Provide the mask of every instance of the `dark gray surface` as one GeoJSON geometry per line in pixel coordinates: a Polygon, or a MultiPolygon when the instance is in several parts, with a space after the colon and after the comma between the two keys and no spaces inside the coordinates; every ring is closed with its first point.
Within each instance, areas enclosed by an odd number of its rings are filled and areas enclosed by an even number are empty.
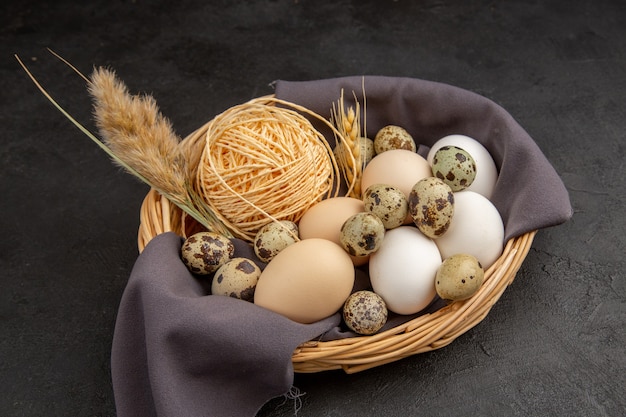
{"type": "MultiPolygon", "coordinates": [[[[452,84],[487,96],[508,110],[527,130],[559,172],[568,189],[576,213],[568,224],[541,231],[515,282],[482,323],[446,348],[354,375],[332,372],[296,376],[296,386],[305,393],[298,416],[404,415],[567,416],[619,416],[626,407],[626,362],[625,185],[626,7],[622,1],[482,2],[385,1],[369,2],[245,1],[241,2],[102,2],[4,2],[0,9],[0,64],[2,140],[0,150],[0,229],[3,233],[0,250],[0,416],[114,416],[109,357],[117,305],[135,259],[139,207],[147,188],[113,166],[104,153],[64,119],[36,90],[12,56],[16,52],[71,113],[90,126],[90,104],[82,81],[44,50],[49,46],[88,74],[94,64],[113,67],[134,92],[150,92],[183,137],[229,106],[272,91],[268,84],[274,79],[301,80],[364,74],[417,77],[452,84]]],[[[276,399],[261,409],[260,416],[293,416],[294,402],[276,399]]]]}

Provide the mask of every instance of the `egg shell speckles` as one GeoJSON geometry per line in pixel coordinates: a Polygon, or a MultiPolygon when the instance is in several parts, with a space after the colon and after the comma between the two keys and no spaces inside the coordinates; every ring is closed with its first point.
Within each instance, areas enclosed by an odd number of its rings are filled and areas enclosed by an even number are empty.
{"type": "Polygon", "coordinates": [[[413,137],[402,127],[394,125],[387,125],[379,130],[376,135],[374,141],[374,148],[377,155],[387,151],[397,149],[403,149],[415,152],[417,148],[413,137]]]}
{"type": "Polygon", "coordinates": [[[407,217],[408,213],[408,202],[404,193],[398,188],[391,185],[383,184],[374,184],[367,188],[363,195],[363,200],[366,211],[375,215],[381,219],[386,229],[391,229],[402,225],[407,217]]]}
{"type": "Polygon", "coordinates": [[[442,299],[453,300],[453,301],[464,300],[474,295],[480,288],[484,280],[484,271],[481,264],[475,257],[465,254],[456,254],[446,258],[438,270],[436,276],[435,287],[438,294],[442,299]]]}
{"type": "Polygon", "coordinates": [[[362,212],[354,215],[347,219],[341,229],[340,241],[343,248],[352,256],[366,256],[376,251],[379,247],[384,237],[385,229],[382,220],[375,215],[367,212],[362,212]]]}
{"type": "Polygon", "coordinates": [[[233,257],[235,249],[233,243],[227,238],[217,233],[211,232],[199,232],[188,237],[184,242],[181,248],[181,257],[183,262],[191,272],[200,275],[209,275],[213,273],[226,262],[233,257]]]}
{"type": "Polygon", "coordinates": [[[388,310],[384,301],[379,295],[371,291],[363,290],[351,294],[346,301],[343,308],[343,318],[348,328],[359,334],[368,335],[374,334],[383,327],[387,320],[388,316],[388,310]]]}
{"type": "Polygon", "coordinates": [[[432,165],[432,161],[435,153],[443,146],[456,146],[463,149],[471,155],[475,162],[476,166],[476,175],[473,183],[465,190],[476,192],[484,196],[489,199],[492,195],[498,178],[498,171],[494,160],[488,150],[478,141],[468,136],[457,134],[453,134],[444,137],[436,141],[429,150],[427,157],[428,163],[432,165]]]}
{"type": "Polygon", "coordinates": [[[244,258],[233,258],[220,267],[216,272],[211,285],[211,294],[218,295],[227,296],[251,302],[253,302],[255,289],[259,278],[261,274],[260,268],[251,260],[244,258]]]}
{"type": "Polygon", "coordinates": [[[454,212],[454,194],[449,186],[441,180],[435,177],[428,177],[417,182],[412,189],[408,199],[409,211],[417,228],[429,238],[435,239],[443,235],[449,228],[454,212]]]}
{"type": "Polygon", "coordinates": [[[254,242],[254,250],[259,259],[266,263],[270,261],[283,249],[297,241],[298,233],[298,227],[293,221],[283,220],[282,221],[269,223],[261,228],[256,234],[254,242]]]}
{"type": "Polygon", "coordinates": [[[470,186],[474,181],[476,174],[476,165],[474,160],[468,152],[461,148],[454,146],[443,146],[436,151],[432,160],[432,169],[433,175],[448,184],[453,191],[460,191],[470,186]]]}

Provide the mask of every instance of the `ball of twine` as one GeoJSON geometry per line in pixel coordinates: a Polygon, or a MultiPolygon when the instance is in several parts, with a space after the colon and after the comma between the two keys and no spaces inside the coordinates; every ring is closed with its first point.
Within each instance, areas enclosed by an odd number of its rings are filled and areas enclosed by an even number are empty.
{"type": "Polygon", "coordinates": [[[307,209],[324,198],[331,196],[339,177],[339,171],[330,146],[321,133],[315,129],[306,117],[286,105],[293,107],[300,111],[305,110],[293,104],[276,99],[265,97],[232,107],[212,120],[207,130],[203,152],[197,171],[197,189],[223,224],[237,237],[251,241],[260,228],[271,221],[286,220],[297,222],[307,209]]]}

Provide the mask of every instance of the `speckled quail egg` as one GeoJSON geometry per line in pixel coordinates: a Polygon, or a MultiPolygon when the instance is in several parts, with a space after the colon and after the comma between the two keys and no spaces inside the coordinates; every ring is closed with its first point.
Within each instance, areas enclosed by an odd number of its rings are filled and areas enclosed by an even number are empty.
{"type": "Polygon", "coordinates": [[[409,212],[416,226],[423,234],[432,239],[439,237],[445,233],[449,227],[454,213],[454,195],[451,189],[445,182],[435,177],[427,177],[417,182],[413,187],[408,197],[409,212]]]}
{"type": "Polygon", "coordinates": [[[181,257],[183,262],[188,268],[193,273],[201,275],[209,275],[213,273],[226,262],[233,257],[235,248],[232,242],[227,238],[220,234],[212,232],[199,232],[188,237],[184,242],[181,249],[181,257]]]}
{"type": "Polygon", "coordinates": [[[374,142],[372,139],[365,137],[359,137],[360,151],[362,156],[363,166],[367,165],[375,155],[375,151],[374,142]]]}
{"type": "Polygon", "coordinates": [[[374,139],[374,147],[376,154],[379,154],[389,150],[398,149],[403,149],[416,152],[417,148],[414,140],[410,133],[400,126],[392,125],[387,125],[378,131],[374,139]]]}
{"type": "Polygon", "coordinates": [[[261,228],[257,233],[254,240],[254,251],[258,258],[264,262],[268,262],[281,251],[288,246],[294,243],[298,240],[298,226],[294,222],[287,220],[280,220],[282,221],[269,223],[261,228]]]}
{"type": "Polygon", "coordinates": [[[404,193],[397,187],[386,184],[373,184],[366,189],[363,195],[363,200],[366,211],[375,215],[381,219],[386,229],[391,229],[402,225],[408,214],[408,201],[404,193]]]}
{"type": "Polygon", "coordinates": [[[370,335],[375,333],[382,328],[387,321],[388,315],[388,310],[383,298],[374,292],[366,290],[362,290],[351,294],[345,302],[343,308],[343,317],[344,321],[348,327],[355,332],[364,335],[370,335]]]}
{"type": "Polygon", "coordinates": [[[443,146],[436,151],[431,164],[433,175],[447,183],[454,192],[463,190],[472,184],[476,176],[476,163],[470,154],[463,149],[455,146],[443,146]]]}
{"type": "Polygon", "coordinates": [[[251,260],[246,258],[236,257],[228,261],[217,270],[213,279],[210,292],[214,295],[221,295],[241,299],[246,301],[253,302],[255,289],[261,272],[260,268],[251,260]]]}
{"type": "Polygon", "coordinates": [[[343,248],[352,256],[366,256],[374,252],[379,248],[384,236],[385,228],[381,219],[372,213],[362,212],[351,216],[343,223],[340,233],[340,242],[343,248]]]}
{"type": "Polygon", "coordinates": [[[446,258],[437,271],[435,279],[435,287],[438,294],[442,299],[457,301],[469,298],[477,292],[481,286],[484,280],[484,271],[482,266],[478,260],[473,256],[465,254],[457,254],[446,258]]]}

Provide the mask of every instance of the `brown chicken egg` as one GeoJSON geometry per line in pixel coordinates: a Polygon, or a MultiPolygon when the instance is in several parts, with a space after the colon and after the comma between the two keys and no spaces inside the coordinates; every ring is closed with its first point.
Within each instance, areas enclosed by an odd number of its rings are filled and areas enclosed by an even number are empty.
{"type": "Polygon", "coordinates": [[[254,303],[299,323],[311,323],[327,317],[339,311],[352,290],[355,278],[354,266],[350,257],[345,250],[335,243],[325,239],[311,238],[294,243],[282,250],[265,268],[261,274],[255,290],[254,303]]]}
{"type": "MultiPolygon", "coordinates": [[[[345,221],[353,215],[364,211],[364,205],[362,200],[350,197],[335,197],[323,200],[313,206],[304,213],[298,224],[301,239],[320,238],[329,240],[341,246],[341,228],[345,221]]],[[[354,265],[362,265],[367,262],[368,257],[352,257],[354,265]]]]}

